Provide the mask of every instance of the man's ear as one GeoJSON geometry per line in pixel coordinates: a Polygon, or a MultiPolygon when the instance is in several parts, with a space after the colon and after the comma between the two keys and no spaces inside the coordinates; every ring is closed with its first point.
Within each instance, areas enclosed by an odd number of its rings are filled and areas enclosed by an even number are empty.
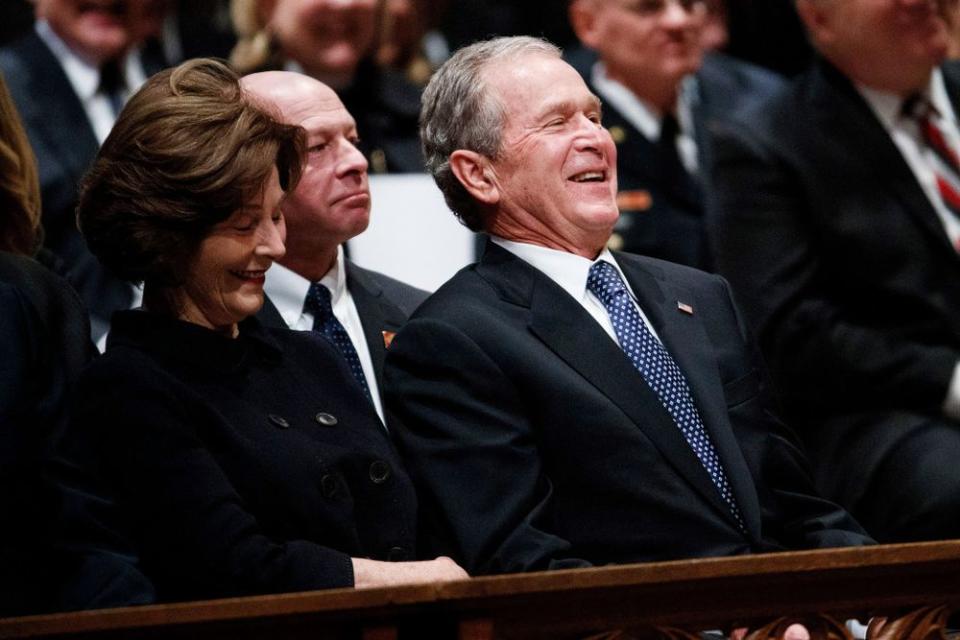
{"type": "Polygon", "coordinates": [[[828,9],[821,4],[818,0],[796,0],[795,4],[796,10],[809,35],[813,43],[829,42],[832,34],[832,24],[827,13],[828,9]]]}
{"type": "Polygon", "coordinates": [[[598,45],[598,35],[595,27],[598,8],[595,4],[594,0],[572,0],[569,5],[568,12],[569,20],[572,28],[580,42],[585,46],[592,49],[596,49],[598,45]]]}
{"type": "Polygon", "coordinates": [[[449,159],[450,168],[456,177],[468,192],[477,200],[488,205],[493,205],[499,202],[500,197],[499,190],[487,157],[474,151],[460,149],[453,152],[449,159]]]}

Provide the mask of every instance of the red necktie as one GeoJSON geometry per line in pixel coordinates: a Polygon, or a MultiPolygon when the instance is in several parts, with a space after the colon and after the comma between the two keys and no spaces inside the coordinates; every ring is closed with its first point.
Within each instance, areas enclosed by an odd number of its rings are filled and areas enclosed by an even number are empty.
{"type": "MultiPolygon", "coordinates": [[[[903,110],[904,114],[914,119],[917,123],[924,143],[931,152],[929,155],[937,186],[945,207],[960,221],[960,157],[936,123],[935,118],[938,114],[936,108],[924,97],[918,95],[910,98],[904,103],[903,110]]],[[[960,252],[960,245],[955,247],[960,252]]]]}

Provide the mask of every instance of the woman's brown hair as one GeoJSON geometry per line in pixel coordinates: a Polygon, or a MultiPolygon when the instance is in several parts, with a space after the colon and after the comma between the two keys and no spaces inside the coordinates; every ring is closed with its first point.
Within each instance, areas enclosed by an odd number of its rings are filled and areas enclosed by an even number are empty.
{"type": "Polygon", "coordinates": [[[38,247],[41,239],[41,201],[36,160],[15,105],[5,81],[0,73],[0,250],[26,255],[33,255],[38,247]]]}
{"type": "Polygon", "coordinates": [[[247,98],[240,85],[239,76],[222,62],[211,59],[195,59],[153,76],[127,103],[82,184],[77,218],[91,251],[111,270],[126,280],[168,287],[180,285],[199,244],[215,225],[224,220],[259,193],[275,167],[284,191],[292,189],[299,179],[304,151],[303,130],[279,122],[261,107],[247,98]]]}

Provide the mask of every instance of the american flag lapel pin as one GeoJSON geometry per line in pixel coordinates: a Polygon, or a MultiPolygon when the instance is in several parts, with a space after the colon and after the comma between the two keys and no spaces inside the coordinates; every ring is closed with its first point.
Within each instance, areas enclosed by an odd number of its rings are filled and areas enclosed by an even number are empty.
{"type": "Polygon", "coordinates": [[[689,315],[693,315],[694,311],[692,306],[681,301],[677,301],[677,306],[678,310],[689,315]]]}

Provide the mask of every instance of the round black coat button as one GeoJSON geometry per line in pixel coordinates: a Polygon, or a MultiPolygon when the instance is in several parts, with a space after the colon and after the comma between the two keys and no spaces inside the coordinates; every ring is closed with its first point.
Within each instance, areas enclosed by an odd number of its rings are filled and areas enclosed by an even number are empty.
{"type": "Polygon", "coordinates": [[[381,484],[391,477],[392,471],[388,463],[381,460],[377,460],[372,462],[369,468],[369,476],[371,481],[376,484],[381,484]]]}
{"type": "Polygon", "coordinates": [[[290,424],[286,419],[279,415],[275,414],[268,414],[268,420],[275,426],[281,428],[289,428],[290,424]]]}
{"type": "Polygon", "coordinates": [[[339,486],[339,482],[336,476],[332,474],[326,474],[321,477],[320,483],[322,492],[325,498],[333,498],[337,493],[339,486]]]}
{"type": "Polygon", "coordinates": [[[404,561],[409,559],[409,555],[406,549],[396,546],[390,549],[387,557],[389,561],[397,562],[398,561],[404,561]]]}
{"type": "Polygon", "coordinates": [[[324,412],[320,412],[316,414],[315,419],[320,425],[327,426],[334,426],[338,423],[338,419],[333,415],[329,413],[324,412]]]}

